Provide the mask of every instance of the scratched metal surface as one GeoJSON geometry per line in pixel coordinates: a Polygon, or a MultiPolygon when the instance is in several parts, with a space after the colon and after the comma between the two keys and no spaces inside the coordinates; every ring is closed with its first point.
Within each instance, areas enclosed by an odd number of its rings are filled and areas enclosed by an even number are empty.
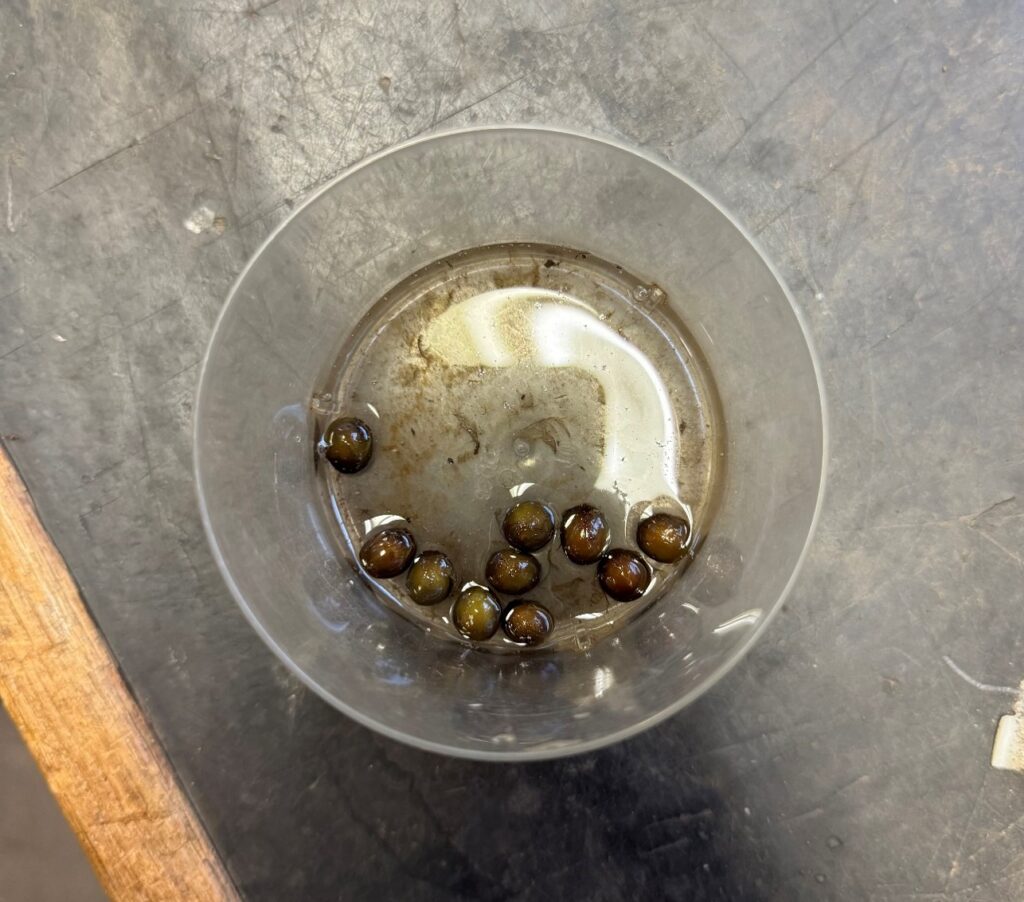
{"type": "Polygon", "coordinates": [[[996,718],[1012,700],[972,687],[944,663],[944,655],[983,683],[1014,684],[1024,675],[1021,607],[1024,582],[1024,341],[1022,337],[1022,8],[1013,0],[595,3],[273,0],[255,8],[233,0],[83,4],[15,0],[0,5],[0,433],[239,886],[249,898],[557,899],[588,898],[999,900],[1024,897],[1024,783],[987,765],[996,718]],[[630,743],[576,760],[521,767],[481,766],[428,756],[377,738],[323,706],[277,665],[236,611],[213,565],[198,524],[190,476],[190,414],[198,360],[224,294],[248,255],[302,194],[374,150],[435,127],[527,119],[590,128],[637,143],[669,158],[725,202],[761,240],[808,315],[824,361],[834,426],[830,489],[821,530],[795,594],[758,649],[717,689],[681,716],[630,743]]]}

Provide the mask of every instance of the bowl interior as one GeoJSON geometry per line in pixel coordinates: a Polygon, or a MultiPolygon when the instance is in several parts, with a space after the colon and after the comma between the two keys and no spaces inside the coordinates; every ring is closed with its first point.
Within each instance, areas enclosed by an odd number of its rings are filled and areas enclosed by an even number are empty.
{"type": "Polygon", "coordinates": [[[718,206],[667,166],[607,140],[536,127],[494,127],[453,132],[414,141],[367,160],[323,188],[293,213],[252,259],[231,292],[208,349],[197,400],[195,459],[201,510],[215,556],[238,603],[268,644],[315,692],[363,723],[417,746],[477,758],[541,758],[597,747],[651,725],[699,695],[739,658],[785,597],[811,535],[824,486],[825,424],[820,378],[805,330],[787,292],[755,246],[718,206]],[[312,464],[315,435],[309,398],[323,369],[373,303],[404,276],[440,258],[477,245],[529,241],[585,249],[660,285],[703,351],[723,405],[726,462],[719,507],[704,547],[674,590],[616,637],[576,653],[493,656],[431,637],[381,604],[353,570],[325,517],[312,464]]]}

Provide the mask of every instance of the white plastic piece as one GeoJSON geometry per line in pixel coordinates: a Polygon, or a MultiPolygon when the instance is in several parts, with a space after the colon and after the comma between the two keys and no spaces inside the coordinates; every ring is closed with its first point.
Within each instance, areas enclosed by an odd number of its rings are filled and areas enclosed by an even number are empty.
{"type": "Polygon", "coordinates": [[[1001,716],[997,729],[993,746],[991,763],[994,768],[1024,773],[1024,716],[1017,714],[1001,716]]]}

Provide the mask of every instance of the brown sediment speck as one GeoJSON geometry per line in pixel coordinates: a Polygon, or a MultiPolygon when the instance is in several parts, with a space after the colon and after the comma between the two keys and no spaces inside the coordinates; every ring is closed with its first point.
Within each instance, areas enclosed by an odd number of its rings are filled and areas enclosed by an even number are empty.
{"type": "Polygon", "coordinates": [[[479,453],[481,445],[479,428],[460,413],[455,415],[461,429],[469,435],[474,445],[472,455],[475,456],[479,453]]]}
{"type": "Polygon", "coordinates": [[[416,347],[419,354],[424,360],[429,362],[431,360],[431,356],[424,346],[424,337],[422,333],[416,336],[416,347]]]}

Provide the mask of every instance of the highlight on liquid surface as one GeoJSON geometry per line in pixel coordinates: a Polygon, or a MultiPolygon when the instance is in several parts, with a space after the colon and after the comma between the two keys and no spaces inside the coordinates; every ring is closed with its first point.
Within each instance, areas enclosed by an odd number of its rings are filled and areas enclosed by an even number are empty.
{"type": "MultiPolygon", "coordinates": [[[[410,529],[420,550],[441,550],[454,565],[456,588],[483,581],[489,557],[505,546],[501,521],[511,505],[523,499],[540,500],[558,513],[583,503],[600,507],[609,521],[610,547],[636,549],[637,524],[655,511],[679,515],[691,525],[690,553],[698,549],[712,516],[724,459],[717,396],[699,350],[662,290],[584,252],[541,245],[515,244],[476,248],[439,261],[403,281],[381,298],[346,342],[312,400],[319,430],[339,413],[365,421],[373,431],[374,457],[366,468],[350,475],[320,466],[326,501],[337,524],[341,551],[353,561],[367,536],[386,524],[410,529]]],[[[640,601],[617,603],[600,590],[594,568],[569,561],[557,539],[537,553],[544,578],[527,596],[549,612],[554,624],[543,648],[586,648],[649,608],[685,570],[685,561],[665,565],[651,559],[651,582],[640,601]]],[[[406,594],[404,580],[374,581],[375,588],[386,602],[433,634],[462,642],[451,625],[451,605],[421,606],[406,594]]],[[[485,646],[491,650],[521,650],[500,632],[485,646]]]]}

